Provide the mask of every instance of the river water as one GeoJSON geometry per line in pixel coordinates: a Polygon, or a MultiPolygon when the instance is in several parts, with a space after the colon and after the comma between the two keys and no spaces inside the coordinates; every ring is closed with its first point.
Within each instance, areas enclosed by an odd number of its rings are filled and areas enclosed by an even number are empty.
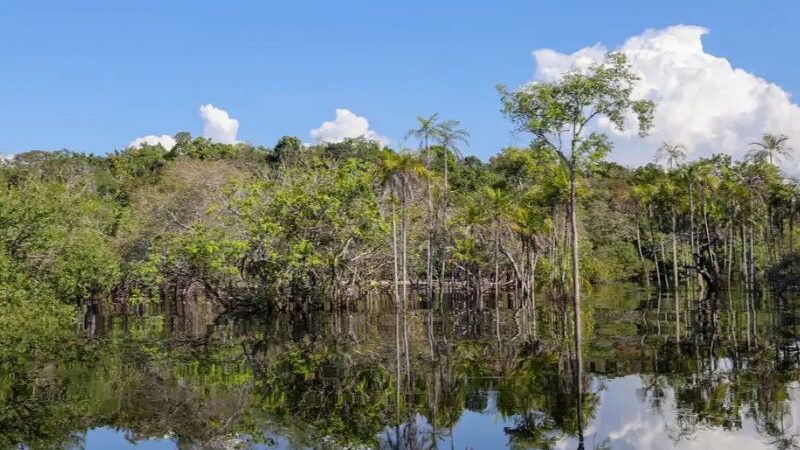
{"type": "Polygon", "coordinates": [[[564,314],[560,302],[539,297],[536,309],[514,309],[508,300],[487,298],[481,310],[473,299],[451,298],[409,301],[408,312],[399,315],[390,298],[375,294],[352,304],[350,310],[236,317],[216,314],[209,305],[175,303],[149,307],[143,313],[123,315],[106,312],[86,316],[67,344],[54,354],[32,354],[25,368],[5,367],[0,374],[0,443],[16,448],[153,449],[527,449],[800,449],[800,354],[797,337],[798,298],[734,293],[703,299],[659,294],[631,284],[596,287],[585,296],[581,417],[579,421],[573,346],[569,340],[571,313],[564,314]]]}

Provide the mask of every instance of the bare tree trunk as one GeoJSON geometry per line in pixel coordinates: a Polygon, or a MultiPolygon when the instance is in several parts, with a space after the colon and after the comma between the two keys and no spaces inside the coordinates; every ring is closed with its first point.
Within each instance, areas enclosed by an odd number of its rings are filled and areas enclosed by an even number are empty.
{"type": "MultiPolygon", "coordinates": [[[[426,287],[427,291],[427,296],[429,300],[432,298],[433,280],[432,242],[433,234],[433,207],[432,184],[429,177],[427,180],[427,244],[426,267],[427,283],[426,287]]],[[[427,170],[430,165],[430,149],[426,140],[426,161],[425,166],[427,170]]]]}
{"type": "Polygon", "coordinates": [[[747,237],[745,231],[745,227],[744,223],[742,223],[740,231],[742,250],[742,272],[745,289],[749,289],[750,280],[749,279],[749,275],[747,253],[747,237]]]}
{"type": "Polygon", "coordinates": [[[567,210],[564,216],[564,233],[562,247],[560,254],[561,261],[560,262],[561,276],[560,285],[562,292],[566,292],[567,262],[567,250],[570,244],[569,239],[570,228],[571,224],[570,217],[572,206],[568,204],[567,210]]]}
{"type": "Polygon", "coordinates": [[[664,265],[665,265],[664,270],[664,286],[667,291],[669,288],[669,282],[666,265],[667,263],[665,248],[664,243],[663,234],[659,234],[659,241],[661,253],[661,258],[664,265]]]}
{"type": "Polygon", "coordinates": [[[794,251],[794,221],[795,199],[793,195],[790,200],[789,221],[789,251],[792,252],[794,251]]]}
{"type": "Polygon", "coordinates": [[[671,209],[672,252],[673,264],[673,285],[674,289],[673,298],[675,303],[676,325],[676,341],[680,343],[680,311],[679,288],[678,263],[677,258],[677,240],[676,233],[677,235],[676,213],[674,205],[671,209]]]}
{"type": "Polygon", "coordinates": [[[482,285],[482,272],[480,264],[477,269],[476,292],[479,308],[481,310],[485,309],[484,308],[483,290],[482,285]]]}
{"type": "Polygon", "coordinates": [[[499,289],[499,257],[500,237],[497,224],[495,226],[495,239],[494,272],[494,290],[495,304],[496,326],[496,336],[499,344],[500,342],[500,306],[499,289]]]}
{"type": "MultiPolygon", "coordinates": [[[[691,258],[690,263],[694,266],[696,262],[695,256],[698,252],[695,237],[695,208],[693,190],[693,183],[690,181],[689,186],[690,214],[690,244],[691,258]]],[[[697,281],[698,285],[703,283],[703,279],[698,270],[696,270],[697,281]]]]}
{"type": "Polygon", "coordinates": [[[535,270],[538,262],[539,256],[538,254],[535,254],[533,260],[530,277],[531,277],[530,286],[530,305],[532,316],[532,323],[534,338],[537,338],[537,313],[536,309],[535,276],[535,270]]]}
{"type": "MultiPolygon", "coordinates": [[[[558,215],[555,206],[552,209],[552,223],[553,221],[552,232],[551,244],[549,247],[549,260],[552,262],[556,262],[556,254],[558,243],[557,223],[557,219],[558,215]]],[[[551,269],[551,282],[556,279],[556,264],[554,263],[551,269]]]]}
{"type": "Polygon", "coordinates": [[[734,248],[735,238],[733,228],[731,223],[729,222],[728,226],[727,261],[727,268],[726,266],[727,274],[727,283],[730,284],[731,280],[732,273],[732,269],[734,258],[734,248]]]}
{"type": "Polygon", "coordinates": [[[498,227],[496,223],[494,232],[495,236],[495,241],[494,264],[494,294],[496,303],[499,303],[499,264],[500,240],[499,236],[498,227]]]}
{"type": "Polygon", "coordinates": [[[403,258],[402,262],[403,280],[402,312],[403,330],[403,336],[406,364],[406,371],[410,370],[408,340],[406,317],[406,310],[408,294],[407,257],[407,231],[408,227],[407,212],[407,197],[404,188],[403,193],[402,218],[402,234],[403,258]]]}
{"type": "Polygon", "coordinates": [[[750,277],[752,289],[756,289],[757,285],[757,280],[756,259],[754,243],[754,225],[751,225],[750,230],[750,269],[751,273],[750,277]]]}
{"type": "Polygon", "coordinates": [[[525,259],[525,271],[523,275],[524,279],[523,281],[524,285],[523,293],[525,305],[528,305],[533,295],[532,291],[533,283],[534,265],[532,261],[532,255],[534,243],[532,242],[528,242],[524,245],[525,259]]]}
{"type": "Polygon", "coordinates": [[[400,347],[400,316],[401,312],[399,292],[398,247],[395,201],[393,193],[391,197],[392,209],[392,225],[393,245],[394,267],[393,273],[394,275],[394,295],[396,314],[395,328],[396,334],[396,366],[397,370],[396,383],[397,395],[399,396],[400,391],[401,377],[400,364],[401,366],[400,347]]]}
{"type": "Polygon", "coordinates": [[[441,254],[441,267],[439,285],[440,283],[440,291],[443,292],[443,285],[446,271],[448,230],[447,229],[448,192],[449,191],[448,178],[448,151],[446,147],[444,150],[444,186],[442,208],[442,231],[441,254]]]}
{"type": "Polygon", "coordinates": [[[399,283],[398,256],[397,228],[396,221],[395,200],[393,194],[391,199],[392,205],[392,225],[393,245],[394,267],[393,274],[394,272],[394,292],[396,304],[399,305],[399,283]]]}
{"type": "Polygon", "coordinates": [[[703,196],[702,211],[704,219],[704,226],[705,230],[706,240],[708,247],[709,257],[713,265],[715,279],[719,278],[720,271],[716,255],[710,235],[708,220],[707,202],[705,196],[703,196]]]}
{"type": "MultiPolygon", "coordinates": [[[[654,247],[653,254],[655,265],[656,276],[657,284],[659,291],[662,289],[662,281],[660,271],[660,267],[657,248],[656,250],[654,247]]],[[[653,247],[656,245],[655,232],[653,228],[652,219],[652,205],[648,204],[648,218],[651,240],[653,247]]]]}
{"type": "MultiPolygon", "coordinates": [[[[582,346],[581,315],[580,281],[579,262],[579,245],[577,221],[576,180],[576,169],[575,152],[573,148],[572,159],[572,163],[570,167],[570,226],[572,238],[572,269],[573,281],[572,285],[573,293],[574,317],[575,350],[576,360],[576,382],[577,396],[582,399],[582,386],[581,382],[582,366],[581,350],[582,346]]],[[[581,403],[579,400],[578,405],[578,417],[582,416],[581,403]]]]}
{"type": "Polygon", "coordinates": [[[637,247],[642,271],[642,275],[646,284],[649,289],[650,285],[650,278],[649,274],[647,270],[647,266],[646,261],[644,257],[641,244],[640,227],[637,222],[636,235],[637,247]]]}
{"type": "Polygon", "coordinates": [[[408,279],[407,274],[407,200],[404,188],[402,198],[402,215],[401,219],[402,231],[402,287],[403,285],[402,294],[402,299],[403,309],[405,309],[405,304],[407,296],[408,279]]]}
{"type": "Polygon", "coordinates": [[[678,265],[676,227],[676,215],[674,207],[672,209],[672,241],[673,263],[673,280],[674,288],[676,292],[676,297],[679,288],[678,265]]]}

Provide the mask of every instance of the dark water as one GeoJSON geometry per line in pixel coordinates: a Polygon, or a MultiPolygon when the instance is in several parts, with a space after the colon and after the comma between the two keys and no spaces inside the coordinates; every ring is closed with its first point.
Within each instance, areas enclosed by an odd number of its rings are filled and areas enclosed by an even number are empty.
{"type": "Polygon", "coordinates": [[[6,367],[0,375],[0,392],[6,392],[0,416],[0,445],[25,448],[148,449],[292,449],[296,448],[467,449],[579,449],[581,434],[585,449],[800,449],[800,357],[797,338],[797,299],[727,293],[710,300],[675,299],[626,285],[597,288],[587,295],[584,323],[582,420],[578,421],[576,387],[569,342],[564,340],[565,316],[557,304],[539,298],[537,312],[510,309],[504,299],[497,315],[491,298],[481,312],[469,300],[444,299],[431,310],[421,301],[399,320],[389,299],[376,296],[352,307],[353,311],[241,318],[218,316],[202,305],[169,305],[141,316],[104,314],[88,316],[73,338],[54,355],[30,355],[37,363],[34,371],[6,367]]]}

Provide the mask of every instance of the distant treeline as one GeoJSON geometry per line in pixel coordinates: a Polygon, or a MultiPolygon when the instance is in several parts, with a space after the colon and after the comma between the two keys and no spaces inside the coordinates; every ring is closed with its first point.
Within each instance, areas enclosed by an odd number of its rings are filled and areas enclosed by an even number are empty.
{"type": "MultiPolygon", "coordinates": [[[[327,145],[303,146],[297,138],[284,137],[272,148],[218,144],[180,132],[176,146],[168,151],[160,146],[130,148],[101,157],[64,151],[20,153],[0,169],[0,301],[28,303],[32,298],[48,297],[75,305],[101,300],[136,301],[167,295],[203,295],[232,308],[241,302],[307,302],[317,298],[339,298],[365,288],[393,285],[396,264],[399,284],[476,293],[498,289],[515,291],[523,301],[537,288],[559,291],[569,284],[568,170],[554,152],[508,147],[485,163],[437,143],[414,151],[397,152],[361,138],[327,145]]],[[[632,169],[600,160],[579,177],[577,194],[583,284],[636,279],[667,289],[681,283],[722,287],[735,280],[753,288],[762,282],[766,269],[776,265],[795,248],[798,187],[784,178],[767,157],[736,162],[724,154],[683,164],[678,148],[665,147],[666,167],[654,164],[632,169]]]]}

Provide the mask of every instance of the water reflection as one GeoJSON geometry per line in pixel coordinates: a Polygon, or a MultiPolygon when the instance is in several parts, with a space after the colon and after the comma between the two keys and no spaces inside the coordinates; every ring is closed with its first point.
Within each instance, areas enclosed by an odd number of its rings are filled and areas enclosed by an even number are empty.
{"type": "Polygon", "coordinates": [[[7,348],[0,353],[0,447],[116,449],[121,448],[232,448],[528,449],[643,449],[701,448],[716,449],[800,449],[800,347],[797,337],[797,299],[733,294],[707,299],[656,294],[631,286],[611,286],[595,290],[586,297],[583,323],[584,342],[578,353],[563,331],[573,326],[561,303],[539,298],[537,311],[509,308],[514,302],[489,303],[479,310],[469,298],[434,299],[430,309],[427,301],[408,301],[408,308],[396,308],[391,298],[373,294],[351,310],[241,319],[217,314],[207,305],[177,302],[140,315],[138,310],[125,315],[92,311],[56,352],[20,357],[7,348]]]}

